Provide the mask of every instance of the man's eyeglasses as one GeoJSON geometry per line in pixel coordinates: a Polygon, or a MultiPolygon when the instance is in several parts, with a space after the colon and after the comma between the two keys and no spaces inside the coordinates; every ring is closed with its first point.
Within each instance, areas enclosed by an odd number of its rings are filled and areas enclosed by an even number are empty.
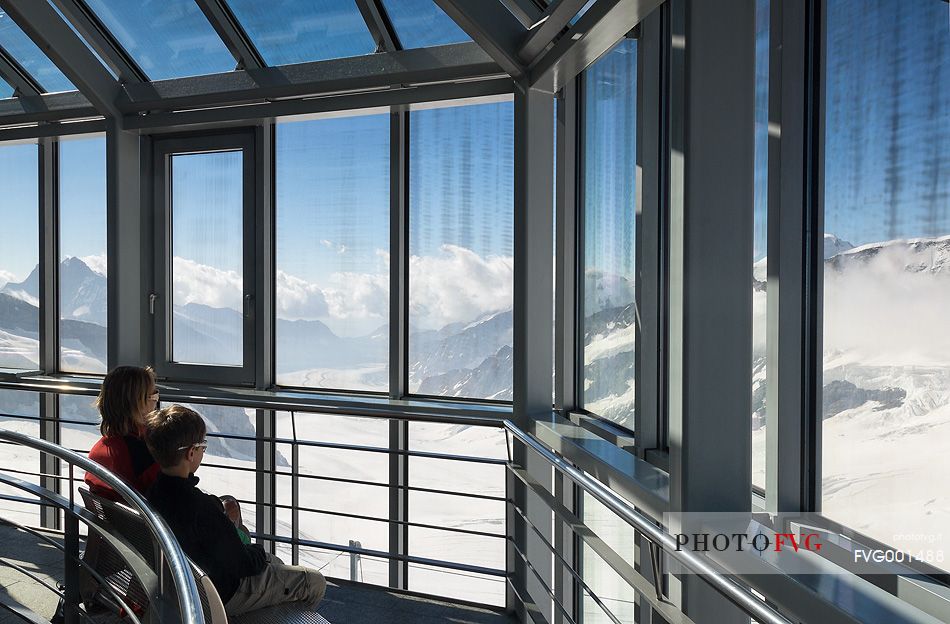
{"type": "Polygon", "coordinates": [[[207,440],[203,440],[203,441],[196,443],[179,447],[178,447],[177,451],[187,450],[194,447],[195,448],[205,449],[209,446],[207,440]]]}

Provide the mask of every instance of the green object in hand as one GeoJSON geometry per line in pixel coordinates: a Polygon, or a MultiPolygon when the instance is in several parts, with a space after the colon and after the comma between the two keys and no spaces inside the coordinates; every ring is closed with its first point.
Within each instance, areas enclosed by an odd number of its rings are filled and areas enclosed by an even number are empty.
{"type": "Polygon", "coordinates": [[[236,527],[235,528],[242,543],[246,545],[251,545],[251,539],[249,535],[246,530],[242,527],[236,527]]]}

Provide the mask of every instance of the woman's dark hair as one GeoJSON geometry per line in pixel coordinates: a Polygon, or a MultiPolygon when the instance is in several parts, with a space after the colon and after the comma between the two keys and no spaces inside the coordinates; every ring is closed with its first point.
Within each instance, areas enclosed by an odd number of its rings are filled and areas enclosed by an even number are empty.
{"type": "Polygon", "coordinates": [[[156,379],[153,370],[149,367],[120,366],[108,373],[103,380],[100,392],[95,402],[102,418],[100,429],[103,436],[123,436],[134,433],[134,415],[144,409],[150,390],[154,387],[156,379]]]}

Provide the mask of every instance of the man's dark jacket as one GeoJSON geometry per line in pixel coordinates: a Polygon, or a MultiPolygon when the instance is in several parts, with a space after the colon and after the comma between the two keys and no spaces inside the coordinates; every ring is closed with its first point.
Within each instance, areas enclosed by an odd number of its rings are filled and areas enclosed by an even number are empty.
{"type": "Polygon", "coordinates": [[[223,512],[222,504],[216,497],[200,491],[196,486],[199,479],[193,475],[186,479],[161,473],[148,492],[147,499],[161,515],[178,540],[185,553],[210,577],[224,605],[230,600],[243,577],[252,576],[261,573],[266,565],[266,559],[262,547],[258,545],[246,545],[241,542],[234,525],[223,512]]]}

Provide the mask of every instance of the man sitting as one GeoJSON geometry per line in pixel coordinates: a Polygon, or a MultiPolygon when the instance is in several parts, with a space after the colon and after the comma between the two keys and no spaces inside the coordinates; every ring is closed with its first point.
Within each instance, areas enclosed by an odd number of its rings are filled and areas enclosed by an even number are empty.
{"type": "Polygon", "coordinates": [[[162,471],[146,495],[152,506],[161,514],[188,556],[209,575],[229,615],[233,616],[257,609],[285,602],[301,601],[313,608],[321,601],[326,589],[326,581],[319,571],[299,566],[288,566],[269,554],[258,544],[243,544],[216,497],[203,492],[196,487],[199,480],[194,474],[201,463],[207,443],[205,422],[197,412],[179,405],[173,405],[149,414],[146,419],[145,442],[162,471]]]}

